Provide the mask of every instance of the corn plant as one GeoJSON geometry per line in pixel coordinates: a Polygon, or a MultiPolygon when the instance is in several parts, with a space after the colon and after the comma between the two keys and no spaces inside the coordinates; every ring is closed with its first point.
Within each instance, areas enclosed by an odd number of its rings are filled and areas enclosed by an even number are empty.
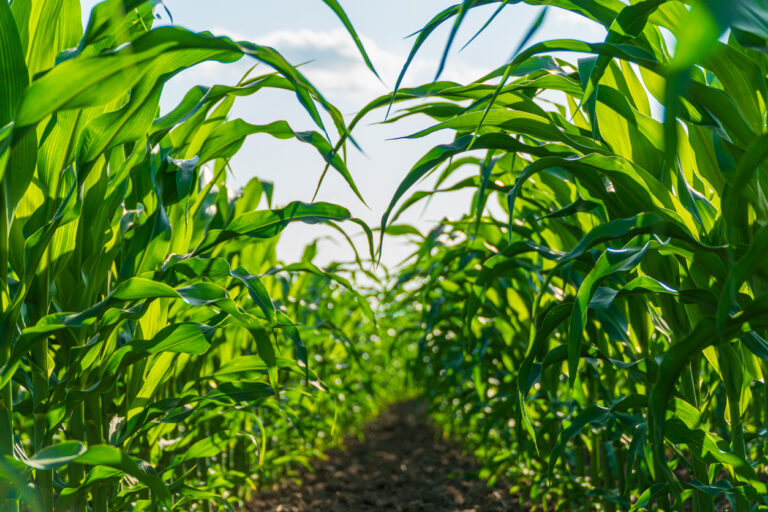
{"type": "MultiPolygon", "coordinates": [[[[300,263],[282,264],[275,257],[278,234],[291,222],[324,223],[339,228],[342,221],[355,221],[371,239],[371,231],[338,204],[293,202],[280,208],[272,204],[272,186],[255,178],[237,192],[227,188],[229,161],[250,134],[264,134],[307,144],[360,195],[339,150],[334,148],[320,112],[340,137],[348,132],[340,112],[273,48],[170,26],[153,27],[156,1],[110,0],[97,4],[83,30],[79,0],[0,0],[0,375],[0,509],[5,510],[185,510],[215,506],[230,509],[250,492],[333,441],[337,425],[347,428],[375,409],[371,388],[387,379],[361,376],[360,367],[340,364],[353,353],[366,355],[372,365],[387,366],[393,356],[371,341],[378,331],[366,299],[351,287],[348,267],[322,269],[312,264],[311,249],[300,263]],[[265,74],[248,73],[236,84],[192,88],[175,108],[160,116],[159,100],[168,79],[203,61],[234,62],[244,57],[271,69],[265,74]],[[266,88],[292,91],[317,130],[297,132],[283,120],[260,126],[228,117],[235,100],[266,88]]],[[[324,0],[347,28],[373,73],[372,65],[343,10],[335,0],[324,0]]]]}
{"type": "MultiPolygon", "coordinates": [[[[728,506],[737,511],[767,508],[765,431],[768,420],[766,292],[766,186],[768,74],[768,8],[762,1],[717,2],[524,0],[528,4],[566,9],[606,27],[605,41],[554,40],[528,45],[547,12],[543,10],[508,63],[467,85],[443,81],[397,90],[368,104],[351,126],[371,111],[417,102],[394,113],[389,122],[414,114],[427,116],[435,123],[410,138],[446,131],[453,139],[430,150],[408,171],[382,219],[382,232],[415,237],[415,252],[391,282],[390,315],[402,318],[403,340],[418,343],[418,356],[409,365],[445,431],[467,441],[486,463],[485,477],[508,476],[524,507],[545,510],[713,510],[728,506]],[[425,237],[395,222],[403,211],[438,194],[463,189],[475,191],[464,218],[444,221],[425,237]],[[409,193],[416,182],[436,175],[434,189],[409,193]],[[565,60],[561,51],[583,55],[576,61],[565,60]]],[[[444,56],[469,10],[496,3],[497,12],[521,2],[465,0],[437,14],[419,31],[400,80],[418,49],[439,25],[451,25],[444,56]]]]}

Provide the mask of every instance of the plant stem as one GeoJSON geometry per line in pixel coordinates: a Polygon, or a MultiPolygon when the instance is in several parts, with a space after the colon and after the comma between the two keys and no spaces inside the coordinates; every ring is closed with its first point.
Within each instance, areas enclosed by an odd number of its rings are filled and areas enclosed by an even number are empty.
{"type": "MultiPolygon", "coordinates": [[[[686,400],[698,408],[699,406],[698,377],[700,370],[700,362],[697,357],[691,364],[688,373],[682,380],[683,394],[686,400]]],[[[693,494],[693,512],[712,512],[714,509],[713,501],[711,496],[701,491],[695,490],[693,494]]],[[[709,479],[706,464],[697,457],[692,457],[693,472],[694,477],[705,484],[709,484],[709,479]]]]}
{"type": "MultiPolygon", "coordinates": [[[[99,445],[104,443],[103,430],[103,423],[101,401],[101,396],[97,393],[92,393],[86,398],[85,405],[87,412],[86,421],[85,419],[87,441],[89,446],[99,445]]],[[[93,493],[92,512],[107,512],[108,498],[108,489],[104,486],[99,486],[93,493]]]]}
{"type": "MultiPolygon", "coordinates": [[[[47,353],[48,349],[48,340],[44,339],[37,344],[33,350],[33,359],[38,368],[33,374],[34,398],[34,426],[33,441],[34,451],[37,452],[45,447],[45,438],[47,430],[47,415],[42,406],[49,393],[48,374],[49,370],[47,353]]],[[[40,492],[44,510],[53,510],[53,479],[52,470],[38,470],[35,475],[40,492]]]]}
{"type": "MultiPolygon", "coordinates": [[[[74,406],[70,424],[70,430],[73,439],[83,441],[85,437],[84,428],[84,412],[83,403],[79,402],[74,406]]],[[[84,469],[81,464],[73,463],[68,466],[69,485],[74,486],[79,485],[84,476],[84,469]]],[[[84,497],[79,497],[72,505],[71,512],[87,512],[87,504],[84,497]]]]}
{"type": "MultiPolygon", "coordinates": [[[[0,367],[10,358],[11,348],[11,340],[14,333],[15,320],[7,309],[10,305],[10,292],[8,284],[8,219],[4,189],[2,179],[0,182],[0,307],[2,311],[0,319],[0,367]]],[[[13,402],[12,383],[8,382],[0,391],[0,455],[13,455],[13,427],[12,423],[13,409],[13,402]]]]}
{"type": "MultiPolygon", "coordinates": [[[[35,453],[44,448],[46,443],[47,426],[47,407],[43,407],[49,395],[48,339],[44,338],[34,347],[32,357],[37,369],[33,372],[34,424],[33,441],[35,453]]],[[[49,285],[50,251],[46,251],[47,266],[37,282],[39,302],[35,321],[45,316],[49,309],[49,285]]],[[[35,475],[40,492],[43,509],[47,511],[53,510],[53,470],[38,470],[35,475]]]]}

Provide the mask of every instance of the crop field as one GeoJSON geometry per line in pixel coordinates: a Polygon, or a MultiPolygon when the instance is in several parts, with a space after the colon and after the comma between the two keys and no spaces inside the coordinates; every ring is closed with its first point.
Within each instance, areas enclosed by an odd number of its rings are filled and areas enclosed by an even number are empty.
{"type": "MultiPolygon", "coordinates": [[[[78,0],[0,0],[0,512],[251,510],[262,492],[295,476],[396,402],[419,403],[441,435],[478,462],[472,479],[495,488],[510,511],[768,511],[768,2],[761,0],[457,0],[421,26],[396,82],[348,117],[275,48],[172,25],[154,26],[160,0],[105,0],[86,13],[78,0]],[[376,226],[354,217],[344,203],[300,200],[277,204],[272,183],[256,177],[240,188],[232,185],[233,159],[251,134],[296,141],[314,151],[317,164],[306,179],[338,177],[363,201],[348,153],[359,151],[355,128],[384,120],[397,128],[412,116],[429,122],[426,129],[400,135],[417,140],[438,133],[450,138],[397,172],[399,184],[376,226]],[[523,4],[539,9],[532,24],[516,27],[504,64],[465,84],[444,79],[440,72],[466,39],[461,31],[473,9],[492,7],[480,33],[523,4]],[[317,264],[318,242],[309,240],[302,257],[285,262],[276,249],[284,230],[293,222],[329,227],[355,257],[326,265],[317,264]],[[161,112],[160,96],[174,76],[210,61],[254,65],[238,82],[190,88],[171,110],[161,112]],[[300,132],[283,120],[257,125],[232,114],[236,101],[285,90],[315,128],[300,132]],[[536,38],[545,17],[564,9],[606,28],[604,41],[536,38]],[[402,220],[409,211],[456,191],[470,191],[472,201],[426,230],[402,220]],[[412,87],[402,80],[425,44],[448,35],[433,81],[412,87]],[[380,262],[392,240],[406,241],[411,255],[389,268],[380,262]]],[[[377,62],[338,0],[322,1],[373,77],[377,62]]],[[[410,510],[406,504],[389,503],[369,510],[410,510]]]]}

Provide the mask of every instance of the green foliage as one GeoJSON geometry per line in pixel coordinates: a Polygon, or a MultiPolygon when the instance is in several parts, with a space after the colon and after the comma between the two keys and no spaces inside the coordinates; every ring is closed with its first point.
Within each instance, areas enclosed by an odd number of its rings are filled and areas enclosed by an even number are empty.
{"type": "MultiPolygon", "coordinates": [[[[392,283],[394,296],[385,311],[402,319],[401,340],[418,342],[419,354],[409,369],[431,402],[435,417],[448,433],[466,441],[486,464],[485,477],[509,477],[525,506],[549,510],[642,509],[711,511],[727,500],[736,511],[767,508],[765,426],[768,421],[767,350],[766,200],[768,144],[768,63],[765,1],[718,2],[622,1],[525,1],[569,10],[602,24],[609,33],[602,44],[570,40],[543,41],[516,53],[508,64],[467,85],[443,81],[397,91],[370,103],[361,114],[391,104],[421,100],[395,114],[395,120],[414,115],[428,115],[436,124],[410,137],[449,130],[454,141],[432,148],[406,175],[382,218],[382,227],[411,235],[403,226],[390,226],[405,209],[438,193],[470,188],[475,195],[465,217],[443,222],[427,236],[414,238],[417,249],[392,283]],[[418,181],[438,173],[435,191],[410,191],[418,181]],[[559,51],[584,54],[576,63],[562,59],[559,51]],[[449,185],[449,179],[464,170],[472,175],[449,185]],[[679,43],[671,50],[666,33],[672,33],[679,43]]],[[[512,10],[518,2],[464,1],[439,13],[419,33],[403,72],[425,39],[440,25],[453,23],[445,53],[468,10],[491,2],[512,10]]]]}
{"type": "MultiPolygon", "coordinates": [[[[360,194],[321,119],[320,110],[330,116],[339,140],[348,130],[338,110],[274,49],[170,26],[153,28],[155,2],[108,0],[95,6],[83,31],[78,0],[0,0],[0,306],[0,510],[64,511],[233,509],[259,487],[302,464],[377,409],[384,383],[397,393],[399,354],[387,351],[366,298],[377,291],[362,289],[356,281],[357,264],[317,268],[310,249],[301,263],[279,264],[274,250],[280,233],[292,222],[363,225],[341,206],[325,203],[272,205],[272,185],[253,178],[241,191],[227,188],[228,162],[250,134],[265,134],[310,145],[360,194]],[[244,76],[238,84],[193,88],[172,112],[159,116],[159,100],[165,83],[177,73],[205,61],[233,62],[247,57],[272,69],[263,76],[244,76]],[[266,87],[292,91],[319,131],[295,132],[284,120],[258,126],[228,116],[236,98],[256,94],[266,87]]],[[[326,1],[345,25],[373,70],[352,25],[337,2],[326,1]]]]}
{"type": "MultiPolygon", "coordinates": [[[[485,464],[482,478],[508,478],[523,507],[560,510],[716,510],[767,510],[768,273],[763,256],[768,248],[768,50],[765,0],[713,1],[524,0],[543,8],[508,63],[467,85],[441,81],[401,89],[406,70],[425,41],[442,25],[451,24],[437,78],[470,10],[497,4],[484,29],[523,0],[465,0],[437,14],[419,32],[392,94],[370,101],[350,123],[275,49],[172,27],[152,28],[154,1],[108,0],[97,5],[83,31],[78,0],[0,0],[0,496],[3,510],[186,510],[236,507],[258,487],[294,470],[388,401],[420,389],[442,429],[466,443],[485,464]],[[235,193],[226,186],[228,162],[249,135],[263,134],[311,145],[362,199],[341,152],[354,127],[371,111],[415,101],[387,121],[425,114],[435,123],[411,138],[447,131],[453,139],[430,150],[408,171],[382,218],[381,235],[411,237],[415,253],[393,274],[371,271],[356,249],[356,262],[318,268],[312,243],[300,262],[278,263],[274,246],[290,222],[363,227],[371,260],[375,257],[372,231],[342,206],[325,203],[272,205],[271,185],[255,179],[235,193]],[[203,61],[232,62],[252,58],[273,70],[232,85],[193,88],[173,110],[160,117],[158,103],[165,83],[176,74],[203,61]],[[291,90],[317,129],[300,133],[281,120],[261,126],[227,117],[236,99],[265,88],[291,90]],[[475,192],[463,218],[443,221],[426,235],[397,220],[405,210],[433,195],[464,189],[475,192]],[[560,7],[605,26],[606,41],[553,40],[528,45],[549,11],[560,7]],[[434,191],[412,191],[423,178],[437,174],[434,191]],[[584,55],[570,63],[561,52],[584,55]],[[333,139],[321,119],[332,119],[333,139]]],[[[369,70],[376,71],[351,23],[337,1],[324,0],[350,34],[369,70]]]]}

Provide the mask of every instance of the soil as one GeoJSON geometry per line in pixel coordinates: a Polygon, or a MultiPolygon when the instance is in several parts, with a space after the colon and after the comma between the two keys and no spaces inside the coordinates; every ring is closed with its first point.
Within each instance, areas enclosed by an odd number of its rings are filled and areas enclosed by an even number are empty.
{"type": "Polygon", "coordinates": [[[422,511],[492,512],[517,510],[515,499],[507,493],[505,485],[499,481],[493,488],[477,478],[479,467],[476,461],[462,452],[457,446],[442,440],[435,428],[428,422],[423,406],[415,402],[406,402],[393,406],[365,427],[363,440],[353,437],[344,440],[343,448],[329,451],[325,460],[317,460],[312,464],[314,471],[305,470],[300,474],[301,486],[292,481],[284,481],[272,489],[262,491],[244,510],[250,512],[295,512],[422,511]]]}

